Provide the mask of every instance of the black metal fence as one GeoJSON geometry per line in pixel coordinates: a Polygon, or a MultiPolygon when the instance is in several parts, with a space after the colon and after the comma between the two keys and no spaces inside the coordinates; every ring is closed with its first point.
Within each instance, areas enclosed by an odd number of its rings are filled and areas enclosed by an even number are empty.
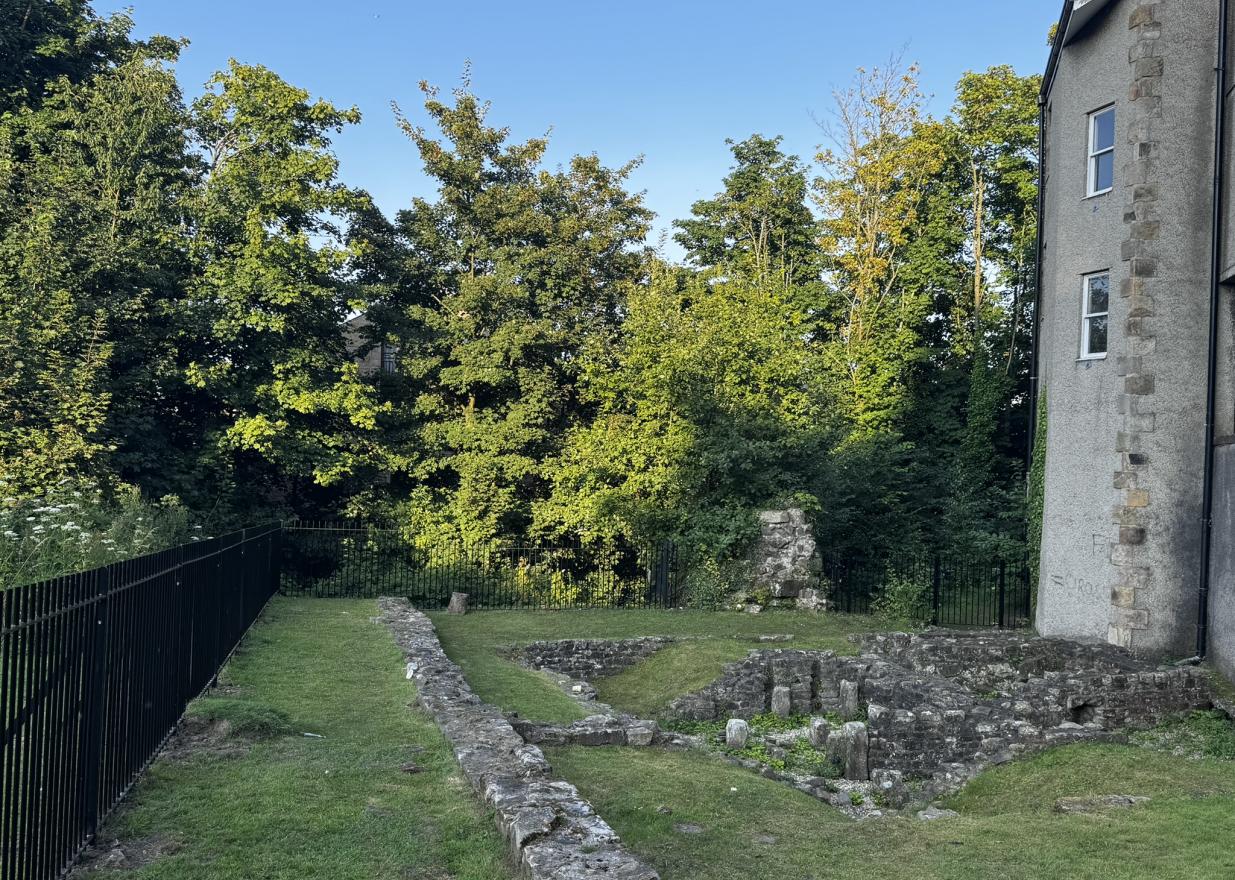
{"type": "Polygon", "coordinates": [[[210,685],[216,673],[278,586],[280,527],[271,525],[189,544],[99,568],[0,592],[0,880],[51,880],[68,868],[111,810],[166,741],[190,700],[210,685]]]}
{"type": "Polygon", "coordinates": [[[407,540],[396,530],[335,523],[303,521],[284,525],[281,592],[293,596],[346,597],[406,596],[425,610],[446,607],[453,591],[467,592],[469,608],[675,607],[682,597],[679,561],[671,543],[641,548],[618,542],[584,545],[524,546],[492,542],[423,546],[407,540]]]}
{"type": "MultiPolygon", "coordinates": [[[[53,880],[68,867],[168,738],[189,702],[211,684],[221,666],[276,590],[295,596],[343,597],[406,596],[425,609],[444,607],[454,591],[468,592],[471,608],[674,607],[687,601],[682,561],[670,543],[641,548],[616,542],[585,546],[525,547],[491,543],[427,548],[403,539],[397,531],[344,524],[298,522],[250,529],[0,593],[0,880],[53,880]]],[[[853,614],[887,610],[889,601],[946,626],[1019,627],[1030,623],[1031,590],[1025,562],[983,561],[974,557],[932,556],[887,560],[828,559],[818,583],[832,609],[853,614]]]]}
{"type": "MultiPolygon", "coordinates": [[[[678,607],[688,601],[688,564],[668,542],[640,549],[620,542],[594,545],[520,546],[496,542],[424,546],[405,539],[398,531],[345,523],[301,521],[284,525],[281,591],[288,595],[334,597],[406,596],[423,609],[445,608],[453,591],[466,592],[470,608],[678,607]]],[[[911,554],[891,559],[829,557],[824,563],[819,586],[834,611],[863,614],[888,609],[890,601],[940,625],[1015,628],[1029,625],[1031,596],[1028,568],[1024,561],[985,560],[977,556],[911,554]]]]}
{"type": "Polygon", "coordinates": [[[821,584],[829,597],[829,608],[846,613],[872,613],[898,604],[902,611],[914,610],[919,617],[941,626],[1021,628],[1032,624],[1032,591],[1029,566],[1024,560],[986,559],[953,555],[918,555],[885,560],[850,560],[835,558],[824,561],[821,584]]]}

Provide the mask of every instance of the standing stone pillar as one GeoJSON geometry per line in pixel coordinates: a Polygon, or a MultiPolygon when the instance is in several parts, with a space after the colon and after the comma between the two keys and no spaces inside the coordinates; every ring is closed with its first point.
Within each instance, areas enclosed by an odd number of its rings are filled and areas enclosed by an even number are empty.
{"type": "Polygon", "coordinates": [[[468,598],[469,594],[462,592],[452,592],[448,605],[447,612],[451,614],[466,614],[468,598]]]}
{"type": "Polygon", "coordinates": [[[801,508],[789,508],[784,510],[765,511],[760,514],[760,538],[751,554],[756,588],[769,590],[774,599],[797,599],[805,594],[813,601],[822,566],[811,526],[801,508]]]}

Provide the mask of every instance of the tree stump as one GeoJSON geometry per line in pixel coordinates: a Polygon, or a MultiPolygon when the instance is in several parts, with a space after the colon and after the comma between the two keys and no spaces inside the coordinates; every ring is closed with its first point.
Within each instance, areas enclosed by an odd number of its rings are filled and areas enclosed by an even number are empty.
{"type": "Polygon", "coordinates": [[[461,592],[452,592],[448,605],[447,612],[451,614],[466,614],[467,608],[468,594],[461,592]]]}

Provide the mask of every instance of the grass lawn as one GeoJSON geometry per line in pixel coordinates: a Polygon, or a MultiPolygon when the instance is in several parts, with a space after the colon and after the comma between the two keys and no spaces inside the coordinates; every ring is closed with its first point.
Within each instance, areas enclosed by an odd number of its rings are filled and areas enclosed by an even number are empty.
{"type": "Polygon", "coordinates": [[[961,817],[925,823],[912,818],[855,822],[814,799],[706,754],[630,749],[574,747],[549,751],[556,770],[575,784],[629,845],[661,871],[663,880],[856,880],[873,877],[895,880],[1111,880],[1205,880],[1235,877],[1235,761],[1190,760],[1131,746],[1080,745],[1060,749],[986,772],[948,805],[961,817]],[[1094,815],[1063,815],[1051,810],[1056,797],[1095,794],[1150,795],[1149,804],[1094,815]],[[675,823],[700,826],[697,834],[675,831],[675,823]]]}
{"type": "MultiPolygon", "coordinates": [[[[238,756],[207,753],[159,760],[131,795],[129,803],[100,834],[102,840],[171,842],[173,853],[137,870],[92,872],[91,877],[124,877],[133,880],[412,880],[495,880],[512,876],[495,825],[461,778],[449,747],[429,717],[407,708],[415,689],[402,675],[401,659],[387,631],[369,620],[376,614],[375,602],[276,598],[222,676],[227,698],[209,697],[195,709],[234,721],[233,731],[266,733],[238,756]],[[400,771],[412,761],[420,772],[400,771]]],[[[226,745],[248,745],[243,735],[226,745]]]]}
{"type": "Polygon", "coordinates": [[[847,639],[848,634],[888,627],[872,616],[826,614],[815,616],[789,612],[767,611],[756,615],[734,612],[594,609],[561,611],[486,611],[460,616],[437,613],[432,615],[445,651],[464,671],[474,690],[486,701],[530,719],[545,721],[570,721],[585,715],[578,704],[561,692],[549,678],[500,657],[496,647],[533,641],[578,638],[618,639],[639,636],[676,636],[688,639],[664,649],[628,671],[593,682],[601,700],[633,714],[653,718],[674,697],[704,687],[719,675],[724,664],[744,657],[749,650],[759,647],[831,649],[849,655],[857,650],[847,639]],[[757,643],[760,634],[793,634],[793,641],[782,644],[757,643]]]}

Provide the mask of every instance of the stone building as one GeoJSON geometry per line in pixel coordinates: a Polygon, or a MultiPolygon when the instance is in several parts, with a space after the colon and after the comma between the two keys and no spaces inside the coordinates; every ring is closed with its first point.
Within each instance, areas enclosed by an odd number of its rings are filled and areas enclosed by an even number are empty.
{"type": "Polygon", "coordinates": [[[378,372],[393,373],[396,369],[398,354],[398,346],[385,342],[373,342],[369,329],[372,325],[367,316],[362,313],[351,317],[344,325],[344,334],[348,350],[356,359],[362,374],[369,374],[378,372]]]}
{"type": "Polygon", "coordinates": [[[1229,99],[1226,86],[1228,0],[1069,0],[1063,10],[1043,84],[1041,99],[1043,146],[1039,300],[1035,337],[1035,396],[1046,419],[1045,492],[1037,625],[1043,634],[1106,640],[1141,653],[1186,656],[1207,650],[1228,675],[1235,674],[1235,355],[1232,340],[1235,223],[1231,223],[1229,99]]]}

